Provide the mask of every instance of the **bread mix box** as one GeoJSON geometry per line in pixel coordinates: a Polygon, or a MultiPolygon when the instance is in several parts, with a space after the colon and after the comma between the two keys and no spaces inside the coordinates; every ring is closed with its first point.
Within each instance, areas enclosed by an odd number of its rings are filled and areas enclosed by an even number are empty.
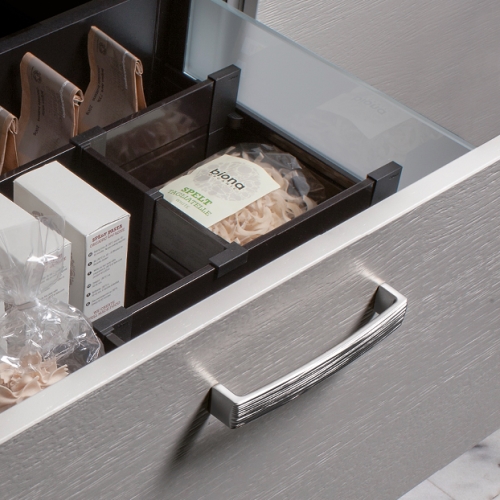
{"type": "MultiPolygon", "coordinates": [[[[40,293],[38,299],[48,301],[52,299],[68,303],[69,297],[70,268],[71,252],[71,243],[66,239],[57,238],[54,232],[48,232],[42,231],[40,235],[44,240],[40,242],[46,254],[53,254],[60,253],[62,244],[62,250],[63,262],[62,269],[59,267],[51,269],[50,265],[45,269],[40,288],[40,293]],[[58,278],[53,277],[55,273],[59,274],[58,278]],[[51,282],[50,286],[46,284],[51,282]]],[[[6,197],[0,194],[0,234],[3,231],[14,231],[17,233],[24,230],[32,230],[36,225],[36,220],[31,214],[14,203],[6,197]]],[[[16,246],[16,240],[14,239],[8,244],[8,250],[12,257],[18,261],[22,262],[26,259],[26,255],[21,254],[27,250],[16,246]]],[[[0,313],[4,312],[4,304],[0,301],[0,313]]],[[[19,238],[20,246],[23,239],[19,238]]]]}
{"type": "Polygon", "coordinates": [[[28,212],[49,215],[56,213],[65,220],[65,236],[72,244],[70,272],[69,303],[83,312],[92,321],[124,305],[127,255],[130,215],[109,199],[58,162],[54,161],[18,177],[14,182],[14,202],[28,212]]]}

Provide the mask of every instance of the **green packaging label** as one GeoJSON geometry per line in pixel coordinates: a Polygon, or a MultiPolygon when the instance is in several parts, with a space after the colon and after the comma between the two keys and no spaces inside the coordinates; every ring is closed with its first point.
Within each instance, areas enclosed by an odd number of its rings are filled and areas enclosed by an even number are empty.
{"type": "Polygon", "coordinates": [[[280,187],[264,169],[258,165],[247,160],[229,155],[224,155],[199,167],[189,174],[176,179],[165,186],[160,190],[166,200],[207,228],[231,215],[280,187]]]}

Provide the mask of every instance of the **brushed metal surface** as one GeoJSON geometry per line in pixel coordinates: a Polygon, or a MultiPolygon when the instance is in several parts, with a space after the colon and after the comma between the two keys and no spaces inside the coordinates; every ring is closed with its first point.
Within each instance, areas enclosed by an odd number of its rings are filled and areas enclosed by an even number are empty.
{"type": "Polygon", "coordinates": [[[314,360],[273,382],[249,394],[242,396],[237,396],[220,383],[211,388],[210,396],[209,412],[227,426],[232,429],[240,427],[291,401],[353,361],[370,349],[376,344],[392,333],[402,324],[406,311],[407,299],[385,283],[378,286],[374,301],[374,307],[375,317],[348,338],[314,360]]]}
{"type": "Polygon", "coordinates": [[[259,0],[257,19],[336,64],[471,143],[479,145],[500,134],[500,100],[496,98],[500,73],[498,54],[500,50],[500,10],[495,0],[442,0],[438,2],[431,0],[379,0],[368,2],[361,0],[319,1],[311,0],[259,0]]]}
{"type": "MultiPolygon", "coordinates": [[[[2,443],[0,475],[3,496],[10,499],[66,498],[135,499],[270,499],[275,498],[348,499],[395,499],[499,427],[500,406],[498,312],[500,263],[496,253],[500,243],[497,205],[500,170],[498,162],[386,224],[373,225],[370,214],[362,214],[308,245],[312,259],[318,245],[332,245],[357,223],[366,236],[336,250],[299,273],[201,328],[195,329],[165,350],[160,342],[161,334],[169,338],[171,327],[194,324],[194,317],[210,306],[219,315],[218,303],[234,293],[231,288],[165,324],[164,329],[124,346],[127,357],[112,354],[64,381],[22,404],[32,410],[65,388],[108,365],[133,362],[136,346],[151,357],[96,389],[2,443]],[[409,307],[402,327],[349,366],[287,405],[234,432],[207,414],[205,395],[219,381],[231,380],[231,388],[243,394],[280,377],[348,337],[358,328],[376,283],[389,282],[408,298],[409,307]],[[148,352],[148,339],[156,339],[148,352]]],[[[459,178],[467,159],[460,160],[432,176],[431,185],[454,170],[459,178]]],[[[405,200],[417,195],[418,184],[394,196],[405,200]]],[[[388,199],[369,210],[380,213],[394,204],[388,199]]],[[[234,288],[254,285],[251,276],[234,288]]],[[[280,260],[297,265],[293,254],[280,260]]],[[[272,268],[260,270],[259,276],[273,274],[272,268]]],[[[477,161],[482,152],[469,153],[477,161]]]]}

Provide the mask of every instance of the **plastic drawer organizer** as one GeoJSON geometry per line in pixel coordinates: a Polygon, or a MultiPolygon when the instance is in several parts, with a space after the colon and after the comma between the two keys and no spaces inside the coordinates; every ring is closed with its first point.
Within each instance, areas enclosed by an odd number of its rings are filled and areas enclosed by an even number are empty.
{"type": "MultiPolygon", "coordinates": [[[[19,116],[20,102],[19,62],[26,51],[32,52],[84,90],[89,79],[86,45],[87,34],[92,25],[96,25],[140,58],[144,66],[144,83],[148,108],[102,129],[95,128],[73,138],[70,144],[23,166],[0,179],[0,192],[12,197],[12,183],[16,176],[54,160],[59,161],[131,214],[131,223],[126,290],[126,307],[117,309],[93,323],[108,349],[120,345],[306,241],[333,227],[395,192],[399,181],[402,167],[391,161],[379,165],[363,181],[306,144],[239,102],[238,93],[241,71],[236,65],[229,65],[210,74],[206,80],[191,78],[183,72],[189,26],[195,21],[188,1],[140,0],[96,0],[54,17],[18,34],[0,40],[0,104],[19,116]],[[327,200],[295,219],[244,246],[228,243],[166,202],[158,189],[163,184],[219,150],[240,142],[255,142],[273,144],[297,157],[303,164],[326,188],[327,200]]],[[[239,14],[227,10],[228,14],[240,20],[239,14]]],[[[216,2],[210,2],[218,9],[225,8],[216,2]]]]}

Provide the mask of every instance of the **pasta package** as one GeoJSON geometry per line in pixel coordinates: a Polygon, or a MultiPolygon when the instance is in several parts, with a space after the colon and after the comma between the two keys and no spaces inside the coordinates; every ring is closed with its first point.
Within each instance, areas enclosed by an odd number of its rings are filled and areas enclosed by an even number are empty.
{"type": "Polygon", "coordinates": [[[185,174],[171,181],[160,189],[166,200],[227,241],[244,245],[304,213],[314,207],[325,198],[324,187],[310,174],[305,171],[294,156],[283,152],[274,146],[263,144],[242,143],[224,150],[196,165],[185,174]]]}
{"type": "Polygon", "coordinates": [[[64,222],[60,217],[47,217],[31,218],[25,222],[2,228],[0,232],[0,299],[5,305],[5,313],[0,316],[0,412],[19,403],[64,378],[69,374],[92,362],[103,354],[103,347],[87,318],[79,310],[53,297],[42,299],[46,291],[55,286],[65,271],[63,230],[64,222]]]}
{"type": "Polygon", "coordinates": [[[77,132],[79,106],[83,99],[82,91],[76,86],[28,51],[23,57],[20,65],[21,73],[22,95],[21,112],[19,122],[19,131],[17,137],[17,146],[19,161],[21,165],[62,146],[66,145],[77,132]]]}
{"type": "Polygon", "coordinates": [[[79,134],[95,126],[105,126],[146,107],[142,80],[143,68],[141,61],[110,37],[96,27],[92,25],[88,38],[88,51],[91,79],[85,93],[85,99],[80,116],[79,134]]]}

